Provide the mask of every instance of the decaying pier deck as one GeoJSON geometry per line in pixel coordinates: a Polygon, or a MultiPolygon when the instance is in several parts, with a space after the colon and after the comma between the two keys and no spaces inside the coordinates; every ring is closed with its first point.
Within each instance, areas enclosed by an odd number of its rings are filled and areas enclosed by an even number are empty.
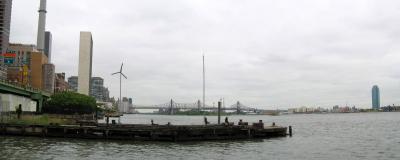
{"type": "MultiPolygon", "coordinates": [[[[110,139],[146,141],[183,141],[216,140],[244,139],[261,138],[284,136],[288,135],[287,131],[287,127],[272,126],[256,125],[258,124],[248,125],[168,125],[145,125],[135,124],[126,125],[118,124],[112,125],[100,124],[96,126],[63,125],[24,125],[0,124],[0,134],[5,135],[30,136],[47,137],[84,138],[89,139],[110,139]]],[[[290,127],[288,131],[292,131],[290,127]]]]}

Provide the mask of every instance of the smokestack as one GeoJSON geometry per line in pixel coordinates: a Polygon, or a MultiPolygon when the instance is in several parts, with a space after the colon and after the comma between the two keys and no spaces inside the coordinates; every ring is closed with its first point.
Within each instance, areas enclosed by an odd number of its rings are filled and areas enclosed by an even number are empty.
{"type": "Polygon", "coordinates": [[[39,51],[43,51],[45,46],[44,47],[45,38],[45,34],[46,16],[46,12],[47,14],[46,7],[46,0],[40,0],[40,7],[38,11],[39,13],[38,29],[37,40],[37,48],[39,51]]]}

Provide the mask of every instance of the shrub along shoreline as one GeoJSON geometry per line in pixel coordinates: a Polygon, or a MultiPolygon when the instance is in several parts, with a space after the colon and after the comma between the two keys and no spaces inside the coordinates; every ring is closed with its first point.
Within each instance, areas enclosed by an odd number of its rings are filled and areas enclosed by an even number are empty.
{"type": "Polygon", "coordinates": [[[53,94],[48,101],[45,102],[42,111],[44,112],[42,113],[59,114],[88,114],[96,112],[96,100],[92,97],[85,95],[73,92],[65,91],[67,92],[62,92],[53,94]]]}

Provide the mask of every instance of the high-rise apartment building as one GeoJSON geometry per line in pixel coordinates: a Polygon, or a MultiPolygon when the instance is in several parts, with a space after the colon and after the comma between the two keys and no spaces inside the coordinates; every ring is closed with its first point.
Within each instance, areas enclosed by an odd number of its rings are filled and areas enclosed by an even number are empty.
{"type": "MultiPolygon", "coordinates": [[[[0,0],[0,48],[1,54],[5,53],[7,50],[8,45],[9,41],[10,27],[11,19],[12,1],[13,0],[0,0]]],[[[2,61],[2,58],[1,59],[2,61]]],[[[2,62],[1,63],[2,65],[2,62]]]]}
{"type": "Polygon", "coordinates": [[[19,44],[9,43],[9,45],[6,53],[4,55],[3,53],[4,66],[7,66],[7,79],[11,81],[20,83],[21,84],[26,85],[30,84],[31,74],[30,70],[31,58],[31,53],[33,52],[37,52],[36,47],[35,45],[27,44],[19,44]]]}
{"type": "Polygon", "coordinates": [[[103,78],[99,77],[92,77],[91,82],[91,90],[90,95],[96,99],[98,101],[104,102],[108,102],[109,100],[109,93],[108,88],[104,87],[104,82],[103,78]]]}
{"type": "MultiPolygon", "coordinates": [[[[92,77],[90,83],[91,84],[90,91],[89,95],[93,97],[98,101],[103,102],[109,102],[110,100],[109,96],[109,92],[108,88],[104,87],[104,82],[103,78],[99,77],[92,77]]],[[[77,92],[78,90],[78,86],[79,78],[76,76],[72,76],[68,78],[68,80],[69,90],[77,92]]]]}
{"type": "Polygon", "coordinates": [[[72,91],[77,92],[78,90],[78,77],[76,76],[72,76],[68,78],[68,82],[69,90],[72,91]]]}
{"type": "Polygon", "coordinates": [[[92,76],[91,81],[90,95],[98,100],[102,101],[103,100],[103,96],[104,82],[103,78],[99,77],[93,77],[92,76]]]}
{"type": "Polygon", "coordinates": [[[118,104],[117,107],[119,112],[124,113],[133,113],[136,111],[133,108],[132,98],[123,97],[122,100],[121,105],[118,104]]]}
{"type": "Polygon", "coordinates": [[[372,109],[379,109],[380,107],[380,93],[379,89],[377,85],[374,85],[372,88],[372,109]]]}
{"type": "Polygon", "coordinates": [[[133,102],[132,98],[129,98],[128,100],[130,104],[133,104],[133,102]]]}
{"type": "Polygon", "coordinates": [[[16,67],[20,67],[25,65],[30,66],[31,53],[34,52],[38,52],[35,45],[29,44],[24,44],[10,43],[8,49],[6,56],[4,58],[5,65],[10,67],[14,66],[16,67]]]}
{"type": "Polygon", "coordinates": [[[103,87],[102,93],[103,91],[103,96],[102,94],[103,100],[101,101],[106,102],[110,102],[110,99],[109,92],[108,88],[105,87],[103,87]]]}
{"type": "Polygon", "coordinates": [[[69,87],[68,83],[65,80],[65,74],[64,72],[62,73],[56,73],[55,76],[55,87],[54,91],[55,93],[59,92],[68,91],[69,87]]]}
{"type": "Polygon", "coordinates": [[[121,113],[128,113],[129,109],[129,102],[127,97],[123,97],[121,103],[118,104],[118,111],[121,113]]]}
{"type": "Polygon", "coordinates": [[[90,91],[91,85],[90,81],[92,76],[92,65],[93,43],[92,36],[90,32],[80,32],[80,36],[79,55],[78,78],[78,93],[84,94],[86,95],[90,95],[90,91]]]}

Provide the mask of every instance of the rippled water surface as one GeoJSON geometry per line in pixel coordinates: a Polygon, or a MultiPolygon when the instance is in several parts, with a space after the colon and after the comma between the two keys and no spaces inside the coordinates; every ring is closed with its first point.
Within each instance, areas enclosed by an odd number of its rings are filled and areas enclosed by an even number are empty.
{"type": "MultiPolygon", "coordinates": [[[[356,113],[352,114],[319,114],[272,116],[230,116],[229,120],[237,122],[240,118],[250,122],[255,122],[261,119],[267,123],[275,122],[279,125],[287,126],[292,124],[294,131],[293,137],[287,137],[258,140],[219,141],[174,143],[166,142],[142,142],[70,139],[23,137],[6,137],[0,136],[0,159],[124,159],[227,159],[231,160],[240,159],[298,159],[311,160],[330,159],[334,160],[339,159],[345,160],[350,159],[395,159],[400,160],[400,113],[356,113]]],[[[202,116],[170,116],[148,115],[124,115],[120,122],[127,123],[149,123],[152,118],[155,123],[164,124],[168,122],[175,124],[200,124],[204,121],[202,116]]],[[[209,116],[207,120],[216,123],[216,117],[209,116]]]]}

